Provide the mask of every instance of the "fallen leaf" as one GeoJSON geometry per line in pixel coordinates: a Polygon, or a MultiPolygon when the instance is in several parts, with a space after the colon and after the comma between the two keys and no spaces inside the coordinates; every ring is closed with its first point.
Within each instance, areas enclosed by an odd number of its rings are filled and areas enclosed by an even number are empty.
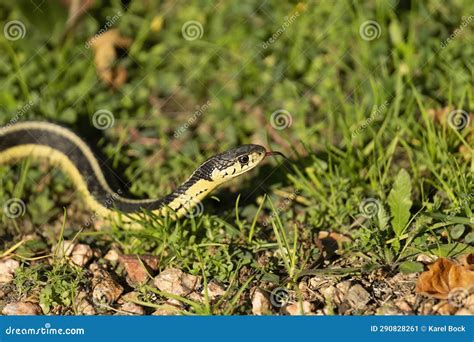
{"type": "Polygon", "coordinates": [[[432,109],[428,109],[427,112],[428,115],[434,122],[439,123],[445,124],[448,113],[454,108],[450,107],[443,107],[445,108],[432,109]]]}
{"type": "Polygon", "coordinates": [[[331,239],[336,241],[337,242],[350,242],[351,240],[349,237],[339,233],[333,232],[324,231],[320,231],[318,234],[318,239],[322,240],[327,239],[331,239]]]}
{"type": "MultiPolygon", "coordinates": [[[[320,242],[321,246],[317,246],[323,248],[325,258],[330,258],[336,254],[337,250],[341,247],[342,243],[352,241],[349,237],[339,233],[333,232],[324,231],[320,231],[317,238],[320,242]]],[[[315,242],[318,243],[318,241],[315,242]]]]}
{"type": "Polygon", "coordinates": [[[117,53],[116,48],[121,48],[126,49],[131,45],[132,41],[131,38],[123,37],[117,29],[111,29],[101,34],[94,36],[88,41],[87,45],[93,48],[95,56],[94,60],[97,72],[99,77],[103,82],[116,89],[121,87],[125,83],[127,75],[127,70],[123,67],[114,67],[114,64],[117,58],[117,53]]]}
{"type": "Polygon", "coordinates": [[[428,266],[428,271],[423,272],[417,280],[416,289],[417,293],[430,296],[441,299],[447,299],[451,291],[459,288],[468,290],[474,286],[474,279],[473,262],[474,256],[472,253],[459,258],[459,262],[454,262],[445,258],[440,258],[435,262],[428,266]]]}

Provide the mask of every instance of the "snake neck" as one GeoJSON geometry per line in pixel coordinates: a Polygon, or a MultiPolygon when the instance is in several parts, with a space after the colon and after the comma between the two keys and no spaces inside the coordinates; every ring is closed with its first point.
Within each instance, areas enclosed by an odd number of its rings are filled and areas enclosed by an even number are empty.
{"type": "Polygon", "coordinates": [[[51,164],[57,166],[68,174],[89,207],[101,216],[111,216],[115,210],[130,214],[139,212],[143,210],[149,210],[158,215],[169,214],[179,217],[184,215],[200,203],[203,198],[221,183],[212,181],[212,161],[206,162],[200,167],[182,184],[171,193],[163,198],[151,199],[133,199],[121,196],[125,192],[120,189],[112,189],[107,180],[103,170],[107,164],[99,160],[86,143],[75,134],[66,128],[54,124],[43,122],[24,122],[0,129],[0,165],[14,160],[29,157],[48,160],[51,164]]]}

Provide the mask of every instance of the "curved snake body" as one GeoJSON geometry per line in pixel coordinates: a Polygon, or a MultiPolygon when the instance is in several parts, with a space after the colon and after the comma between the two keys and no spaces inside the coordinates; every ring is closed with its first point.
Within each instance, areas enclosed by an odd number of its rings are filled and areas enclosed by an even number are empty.
{"type": "Polygon", "coordinates": [[[0,164],[28,157],[46,159],[51,163],[66,172],[71,178],[76,187],[83,197],[88,206],[98,214],[105,217],[112,215],[117,211],[127,213],[135,213],[146,209],[162,216],[169,208],[178,218],[188,212],[209,193],[221,184],[250,170],[256,166],[268,155],[276,152],[266,152],[265,148],[259,145],[244,145],[219,154],[212,157],[199,166],[186,181],[179,186],[171,193],[161,198],[153,199],[132,199],[123,197],[121,189],[112,189],[107,180],[103,170],[106,166],[97,157],[83,140],[73,132],[61,126],[45,122],[22,122],[0,129],[0,164]]]}

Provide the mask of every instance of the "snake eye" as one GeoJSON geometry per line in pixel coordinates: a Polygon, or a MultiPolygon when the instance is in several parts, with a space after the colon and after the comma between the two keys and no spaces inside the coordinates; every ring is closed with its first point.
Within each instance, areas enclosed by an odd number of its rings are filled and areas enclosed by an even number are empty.
{"type": "Polygon", "coordinates": [[[249,162],[249,158],[248,155],[245,155],[238,157],[238,161],[242,164],[247,164],[249,162]]]}

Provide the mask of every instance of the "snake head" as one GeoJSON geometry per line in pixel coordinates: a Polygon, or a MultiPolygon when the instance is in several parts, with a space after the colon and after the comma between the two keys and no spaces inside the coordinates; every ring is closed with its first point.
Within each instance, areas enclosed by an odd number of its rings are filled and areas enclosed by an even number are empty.
{"type": "Polygon", "coordinates": [[[219,154],[212,158],[214,168],[212,172],[212,179],[220,182],[224,182],[236,177],[252,169],[262,162],[266,155],[266,151],[263,146],[250,144],[248,145],[243,145],[219,154]]]}
{"type": "Polygon", "coordinates": [[[208,162],[212,162],[213,169],[211,172],[211,177],[214,181],[218,181],[220,183],[225,182],[238,176],[252,169],[261,163],[267,156],[281,154],[278,152],[268,152],[263,146],[252,144],[242,145],[238,147],[219,154],[209,160],[208,162]]]}

